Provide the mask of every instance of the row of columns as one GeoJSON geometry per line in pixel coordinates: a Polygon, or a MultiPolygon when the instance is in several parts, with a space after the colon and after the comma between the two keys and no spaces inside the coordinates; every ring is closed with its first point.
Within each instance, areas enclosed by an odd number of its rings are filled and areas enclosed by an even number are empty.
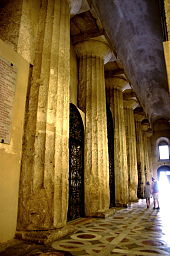
{"type": "MultiPolygon", "coordinates": [[[[18,230],[50,229],[63,227],[67,221],[68,197],[68,172],[69,154],[68,150],[69,130],[69,124],[70,46],[70,24],[69,3],[65,0],[43,0],[40,8],[37,36],[35,40],[35,53],[36,57],[33,64],[32,77],[27,103],[25,128],[19,198],[18,225],[18,230]]],[[[109,170],[106,111],[106,97],[114,120],[114,137],[115,201],[117,206],[127,205],[128,202],[137,200],[137,186],[138,182],[137,163],[141,163],[142,168],[141,175],[144,183],[144,148],[140,123],[136,123],[138,143],[136,148],[135,124],[132,104],[123,100],[123,90],[128,81],[123,77],[115,76],[105,79],[104,72],[104,65],[111,57],[110,49],[105,41],[99,38],[79,43],[75,47],[79,61],[79,75],[78,106],[85,114],[85,151],[84,155],[85,191],[85,216],[95,216],[97,212],[109,210],[109,170]],[[135,153],[138,146],[140,150],[135,153]]]]}

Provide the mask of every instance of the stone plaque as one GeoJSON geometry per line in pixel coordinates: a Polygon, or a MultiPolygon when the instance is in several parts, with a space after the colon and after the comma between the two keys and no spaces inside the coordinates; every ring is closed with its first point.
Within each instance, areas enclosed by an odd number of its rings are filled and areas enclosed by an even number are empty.
{"type": "Polygon", "coordinates": [[[13,103],[15,94],[16,80],[17,70],[15,66],[13,64],[6,60],[0,57],[0,142],[3,143],[9,144],[10,143],[11,131],[12,117],[13,103]]]}

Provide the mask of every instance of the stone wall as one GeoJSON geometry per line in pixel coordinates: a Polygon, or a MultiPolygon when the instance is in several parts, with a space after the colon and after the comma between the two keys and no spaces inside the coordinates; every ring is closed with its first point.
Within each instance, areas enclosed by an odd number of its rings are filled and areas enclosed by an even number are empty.
{"type": "Polygon", "coordinates": [[[13,63],[17,68],[17,76],[15,96],[14,100],[12,118],[12,124],[11,139],[10,144],[4,144],[0,143],[0,163],[1,161],[0,170],[0,208],[1,206],[0,215],[0,243],[8,240],[13,238],[16,230],[17,216],[18,194],[19,187],[20,169],[21,162],[22,144],[22,140],[24,123],[24,119],[26,98],[28,80],[29,70],[29,64],[9,46],[0,40],[0,56],[9,61],[13,63]]]}
{"type": "Polygon", "coordinates": [[[156,178],[157,176],[157,170],[160,166],[165,165],[169,165],[170,167],[170,161],[159,160],[159,154],[157,142],[159,138],[163,138],[164,137],[169,139],[170,141],[170,127],[169,123],[165,120],[159,120],[154,126],[154,130],[152,138],[152,154],[153,170],[153,174],[156,178]]]}

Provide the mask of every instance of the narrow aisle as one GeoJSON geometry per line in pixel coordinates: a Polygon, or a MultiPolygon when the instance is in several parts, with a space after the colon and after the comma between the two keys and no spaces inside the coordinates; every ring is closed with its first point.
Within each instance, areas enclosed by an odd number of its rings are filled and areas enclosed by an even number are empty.
{"type": "Polygon", "coordinates": [[[142,255],[170,255],[170,221],[168,217],[170,212],[163,208],[159,210],[153,210],[153,206],[146,210],[145,200],[140,200],[140,202],[134,204],[129,208],[120,210],[112,217],[105,219],[96,219],[89,223],[83,225],[79,225],[78,229],[76,233],[52,244],[52,247],[58,250],[67,251],[71,253],[71,255],[98,255],[102,256],[109,255],[119,255],[123,256],[142,255]]]}

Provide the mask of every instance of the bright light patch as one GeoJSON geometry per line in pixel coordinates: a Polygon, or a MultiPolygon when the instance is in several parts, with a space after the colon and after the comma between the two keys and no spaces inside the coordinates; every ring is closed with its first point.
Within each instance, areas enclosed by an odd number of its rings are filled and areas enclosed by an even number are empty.
{"type": "Polygon", "coordinates": [[[160,194],[159,192],[160,206],[160,213],[162,224],[162,240],[165,241],[170,247],[170,217],[169,219],[170,213],[170,205],[168,202],[168,196],[170,193],[170,183],[168,177],[170,175],[170,171],[161,171],[160,173],[159,184],[160,194]]]}
{"type": "Polygon", "coordinates": [[[169,159],[169,149],[168,145],[161,145],[160,147],[159,145],[159,150],[160,158],[161,160],[165,159],[169,159]]]}

